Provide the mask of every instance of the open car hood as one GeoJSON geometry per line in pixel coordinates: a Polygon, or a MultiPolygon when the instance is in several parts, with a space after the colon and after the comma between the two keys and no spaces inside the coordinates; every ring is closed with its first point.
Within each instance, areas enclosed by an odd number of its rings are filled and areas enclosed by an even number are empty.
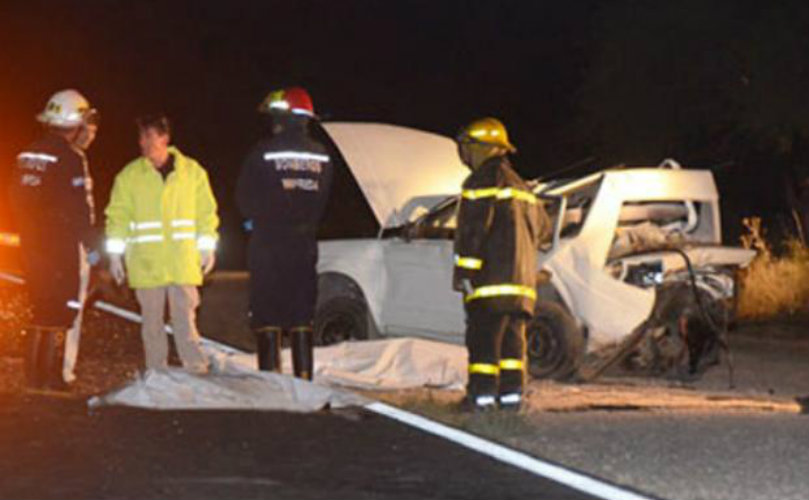
{"type": "Polygon", "coordinates": [[[446,197],[459,193],[462,183],[469,174],[469,170],[460,161],[454,141],[443,136],[410,128],[385,124],[330,122],[322,125],[341,153],[373,211],[380,225],[384,228],[396,227],[406,222],[401,211],[416,199],[429,204],[425,208],[429,209],[446,197]]]}

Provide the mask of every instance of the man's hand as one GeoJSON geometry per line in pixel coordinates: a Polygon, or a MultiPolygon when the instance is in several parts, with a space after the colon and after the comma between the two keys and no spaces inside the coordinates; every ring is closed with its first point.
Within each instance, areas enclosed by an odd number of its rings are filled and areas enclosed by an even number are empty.
{"type": "Polygon", "coordinates": [[[109,269],[112,276],[115,281],[117,285],[122,285],[124,281],[126,276],[122,255],[116,254],[109,257],[110,262],[109,269]]]}
{"type": "Polygon", "coordinates": [[[465,296],[473,292],[473,288],[471,280],[474,271],[456,266],[455,266],[453,270],[452,286],[454,291],[461,292],[465,296]]]}
{"type": "Polygon", "coordinates": [[[91,250],[93,251],[88,252],[86,258],[87,262],[89,266],[94,267],[101,261],[101,257],[100,253],[96,250],[91,250]]]}
{"type": "Polygon", "coordinates": [[[458,292],[460,292],[465,296],[471,294],[474,290],[471,281],[467,278],[459,278],[461,277],[453,279],[453,289],[458,292]]]}
{"type": "Polygon", "coordinates": [[[201,258],[201,266],[203,275],[206,275],[212,271],[215,265],[215,256],[214,252],[209,250],[205,250],[200,252],[201,258]]]}

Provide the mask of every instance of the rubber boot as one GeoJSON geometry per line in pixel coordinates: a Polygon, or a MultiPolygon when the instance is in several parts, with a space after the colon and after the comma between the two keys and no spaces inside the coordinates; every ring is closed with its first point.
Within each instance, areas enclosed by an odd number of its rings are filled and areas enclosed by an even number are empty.
{"type": "Polygon", "coordinates": [[[25,375],[28,388],[39,389],[45,385],[45,378],[40,365],[40,350],[41,338],[44,332],[38,327],[30,327],[26,329],[25,368],[25,375]]]}
{"type": "Polygon", "coordinates": [[[477,413],[493,411],[497,409],[497,400],[494,396],[486,395],[476,396],[467,394],[460,402],[458,405],[458,410],[463,413],[477,413]]]}
{"type": "Polygon", "coordinates": [[[487,373],[469,373],[466,393],[466,395],[460,403],[459,410],[464,413],[473,412],[484,412],[497,409],[497,399],[495,395],[498,382],[498,375],[487,373]]]}
{"type": "Polygon", "coordinates": [[[293,367],[295,377],[307,380],[312,380],[313,374],[313,352],[312,331],[311,327],[299,327],[291,330],[292,355],[293,367]]]}
{"type": "Polygon", "coordinates": [[[62,352],[62,346],[64,342],[64,330],[51,328],[31,327],[28,331],[28,339],[26,348],[25,365],[27,383],[30,389],[64,391],[70,388],[63,380],[62,370],[63,361],[62,352]]]}
{"type": "Polygon", "coordinates": [[[266,327],[254,331],[256,337],[258,366],[260,371],[270,371],[280,373],[282,368],[280,354],[282,337],[280,328],[274,327],[266,327]]]}
{"type": "Polygon", "coordinates": [[[514,393],[502,394],[498,396],[498,402],[499,408],[503,410],[517,412],[521,409],[522,399],[522,393],[518,392],[512,392],[514,393]]]}

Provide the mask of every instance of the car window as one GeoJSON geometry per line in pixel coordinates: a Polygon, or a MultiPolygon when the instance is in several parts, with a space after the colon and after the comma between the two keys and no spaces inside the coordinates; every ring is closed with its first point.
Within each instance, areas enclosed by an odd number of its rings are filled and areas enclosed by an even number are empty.
{"type": "Polygon", "coordinates": [[[411,225],[409,234],[411,238],[418,239],[453,239],[457,221],[457,201],[453,200],[452,202],[438,208],[420,218],[411,225]]]}
{"type": "Polygon", "coordinates": [[[565,194],[566,202],[565,211],[560,221],[561,227],[559,233],[561,239],[572,238],[578,235],[582,228],[587,218],[595,196],[600,185],[601,177],[598,180],[584,185],[576,189],[565,194]]]}

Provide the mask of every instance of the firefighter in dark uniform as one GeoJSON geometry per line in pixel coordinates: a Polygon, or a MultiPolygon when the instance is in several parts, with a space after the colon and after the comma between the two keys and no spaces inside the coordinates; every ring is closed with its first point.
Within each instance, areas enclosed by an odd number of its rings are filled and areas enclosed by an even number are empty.
{"type": "Polygon", "coordinates": [[[310,136],[309,123],[315,118],[311,98],[303,88],[294,87],[270,93],[258,110],[271,116],[271,137],[259,141],[244,161],[237,185],[237,203],[244,217],[251,221],[253,227],[248,249],[250,323],[256,337],[259,370],[281,372],[280,348],[284,331],[291,336],[294,376],[311,380],[313,373],[313,350],[312,327],[317,289],[316,267],[318,255],[316,236],[330,190],[332,175],[332,166],[325,146],[310,136]]]}
{"type": "Polygon", "coordinates": [[[534,311],[536,277],[537,245],[547,216],[528,186],[512,168],[507,155],[516,151],[509,141],[506,130],[500,121],[493,118],[484,118],[473,122],[461,130],[457,138],[460,158],[473,171],[463,184],[457,219],[453,288],[463,293],[467,319],[466,342],[469,353],[469,378],[466,397],[462,403],[463,410],[516,409],[520,408],[525,374],[525,328],[534,311]]]}
{"type": "Polygon", "coordinates": [[[73,371],[77,354],[80,331],[81,312],[89,278],[89,264],[97,261],[92,184],[84,151],[93,141],[97,128],[97,114],[79,92],[69,89],[55,93],[37,118],[45,126],[45,134],[19,154],[9,190],[13,210],[20,234],[23,266],[33,315],[32,324],[27,327],[26,372],[29,387],[36,389],[62,389],[75,378],[73,371]],[[62,338],[65,342],[65,353],[60,352],[62,338]]]}

